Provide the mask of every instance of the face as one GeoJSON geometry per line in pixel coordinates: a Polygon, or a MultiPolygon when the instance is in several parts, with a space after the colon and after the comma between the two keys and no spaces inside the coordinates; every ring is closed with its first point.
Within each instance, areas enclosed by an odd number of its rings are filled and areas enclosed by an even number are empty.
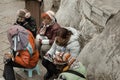
{"type": "Polygon", "coordinates": [[[24,22],[25,20],[25,18],[23,17],[18,17],[18,22],[24,22]]]}
{"type": "Polygon", "coordinates": [[[43,22],[45,25],[49,25],[50,24],[52,20],[48,17],[47,16],[43,18],[43,22]]]}

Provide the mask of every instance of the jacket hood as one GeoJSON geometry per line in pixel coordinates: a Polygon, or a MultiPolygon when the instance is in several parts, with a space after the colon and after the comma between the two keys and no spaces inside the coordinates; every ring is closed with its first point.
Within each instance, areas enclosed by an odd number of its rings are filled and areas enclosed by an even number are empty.
{"type": "Polygon", "coordinates": [[[75,28],[71,27],[67,27],[65,28],[69,30],[74,34],[72,34],[68,43],[68,44],[79,39],[79,34],[80,36],[79,30],[78,32],[75,28]]]}

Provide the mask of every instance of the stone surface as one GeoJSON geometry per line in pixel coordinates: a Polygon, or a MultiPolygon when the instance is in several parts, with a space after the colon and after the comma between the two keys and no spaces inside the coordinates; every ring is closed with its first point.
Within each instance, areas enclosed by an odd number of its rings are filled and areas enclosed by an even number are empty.
{"type": "Polygon", "coordinates": [[[44,11],[50,10],[52,8],[53,0],[44,0],[44,11]]]}
{"type": "Polygon", "coordinates": [[[95,7],[92,7],[92,11],[101,16],[103,16],[103,11],[95,7]]]}
{"type": "Polygon", "coordinates": [[[103,11],[106,10],[110,12],[111,13],[117,13],[119,11],[120,7],[119,3],[120,5],[120,0],[113,0],[115,1],[111,0],[85,0],[87,1],[92,5],[97,7],[103,10],[103,11]]]}
{"type": "Polygon", "coordinates": [[[111,19],[110,20],[106,26],[106,28],[100,35],[96,35],[96,37],[95,37],[85,46],[81,52],[81,53],[78,58],[79,58],[79,60],[83,62],[86,67],[88,71],[88,75],[93,77],[96,80],[120,80],[120,72],[119,68],[120,64],[119,65],[120,61],[120,54],[119,56],[120,50],[120,23],[118,23],[120,20],[120,12],[117,14],[111,19]]]}
{"type": "Polygon", "coordinates": [[[92,7],[89,3],[84,0],[81,0],[81,9],[85,15],[86,15],[89,19],[91,15],[91,11],[92,7]]]}
{"type": "Polygon", "coordinates": [[[81,0],[61,0],[61,3],[59,9],[56,14],[56,17],[59,24],[63,27],[68,26],[77,27],[79,23],[81,18],[79,9],[80,3],[81,0]]]}
{"type": "Polygon", "coordinates": [[[80,32],[83,37],[84,37],[85,41],[89,42],[90,39],[96,34],[100,33],[98,29],[97,31],[97,29],[96,25],[95,25],[92,23],[87,19],[86,18],[84,22],[84,19],[82,19],[80,24],[81,24],[79,27],[81,32],[80,32]]]}
{"type": "Polygon", "coordinates": [[[59,10],[60,2],[62,0],[44,0],[44,11],[50,10],[54,10],[52,11],[57,12],[58,8],[59,10]]]}

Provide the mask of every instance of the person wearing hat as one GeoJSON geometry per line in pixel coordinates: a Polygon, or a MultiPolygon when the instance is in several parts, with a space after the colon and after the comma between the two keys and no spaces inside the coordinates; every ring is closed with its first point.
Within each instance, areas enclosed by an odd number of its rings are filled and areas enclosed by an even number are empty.
{"type": "Polygon", "coordinates": [[[8,42],[9,40],[10,46],[10,51],[4,54],[4,65],[3,76],[5,80],[16,80],[15,77],[14,71],[14,67],[21,68],[34,68],[37,64],[39,60],[39,55],[38,51],[35,47],[35,43],[34,38],[31,32],[27,30],[23,27],[18,25],[13,25],[12,27],[11,25],[7,32],[8,42]]]}
{"type": "Polygon", "coordinates": [[[26,9],[21,9],[17,11],[17,19],[15,24],[19,24],[20,26],[24,26],[23,27],[31,32],[32,32],[32,33],[35,39],[37,30],[36,23],[36,22],[34,18],[32,17],[30,12],[26,9]]]}
{"type": "MultiPolygon", "coordinates": [[[[81,47],[78,40],[79,38],[79,33],[75,28],[69,27],[64,28],[66,27],[62,28],[60,28],[57,33],[55,40],[52,46],[46,53],[44,57],[43,56],[42,64],[46,69],[47,71],[45,75],[44,76],[44,80],[53,80],[50,78],[55,76],[56,78],[59,74],[60,73],[69,69],[69,68],[76,59],[80,52],[81,48],[81,47]]],[[[72,80],[79,80],[77,79],[69,79],[72,80]]]]}
{"type": "Polygon", "coordinates": [[[57,22],[55,17],[55,13],[53,11],[49,10],[49,11],[42,13],[41,16],[42,20],[43,20],[40,27],[38,31],[38,33],[36,37],[36,46],[39,50],[41,53],[42,51],[41,55],[41,59],[44,55],[44,52],[45,54],[48,49],[49,51],[49,49],[53,43],[56,36],[57,31],[61,28],[59,24],[57,22]]]}

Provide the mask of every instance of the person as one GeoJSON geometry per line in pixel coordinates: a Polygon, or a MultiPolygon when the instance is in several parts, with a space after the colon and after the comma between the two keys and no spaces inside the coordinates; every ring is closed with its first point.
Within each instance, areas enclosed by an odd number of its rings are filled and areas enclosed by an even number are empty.
{"type": "Polygon", "coordinates": [[[10,27],[10,30],[9,28],[7,32],[9,43],[10,41],[10,47],[11,51],[7,53],[5,53],[4,58],[4,63],[5,63],[3,72],[3,76],[5,79],[6,80],[16,80],[15,77],[13,67],[24,68],[34,68],[38,62],[39,58],[39,54],[36,48],[35,47],[35,43],[34,38],[31,32],[27,30],[21,26],[17,25],[13,25],[15,26],[10,27]]]}
{"type": "Polygon", "coordinates": [[[71,27],[67,27],[69,28],[61,28],[58,30],[57,35],[54,42],[52,46],[49,50],[45,55],[43,59],[42,64],[47,70],[47,72],[44,76],[44,80],[47,80],[55,74],[59,74],[62,70],[61,67],[63,68],[69,64],[73,63],[78,55],[79,55],[80,49],[80,45],[78,41],[79,35],[78,31],[75,29],[71,27]],[[69,57],[70,55],[72,56],[70,57],[72,57],[70,62],[66,61],[67,60],[68,60],[67,56],[69,57]],[[67,55],[66,54],[66,59],[62,56],[65,55],[66,53],[67,55]],[[69,54],[70,54],[69,56],[68,53],[69,54]]]}
{"type": "Polygon", "coordinates": [[[49,10],[49,11],[42,13],[41,16],[43,20],[41,25],[38,31],[38,33],[36,37],[36,45],[39,50],[40,52],[41,50],[41,59],[42,57],[46,51],[48,51],[51,46],[53,43],[56,36],[57,31],[61,28],[59,24],[57,22],[55,17],[55,13],[53,11],[49,10]]]}
{"type": "Polygon", "coordinates": [[[32,33],[35,39],[37,30],[36,23],[35,19],[31,16],[30,12],[26,9],[21,9],[17,11],[17,17],[18,17],[15,24],[19,24],[19,25],[24,27],[26,29],[32,32],[32,33]]]}

